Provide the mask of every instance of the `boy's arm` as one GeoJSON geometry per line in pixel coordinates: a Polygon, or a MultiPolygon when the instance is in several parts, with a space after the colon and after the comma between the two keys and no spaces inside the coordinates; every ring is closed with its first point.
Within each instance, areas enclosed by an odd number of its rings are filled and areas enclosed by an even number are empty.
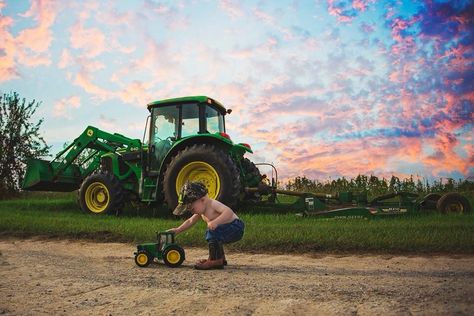
{"type": "Polygon", "coordinates": [[[195,214],[181,224],[180,226],[176,228],[172,228],[167,231],[172,231],[177,234],[182,232],[190,228],[191,227],[199,220],[200,216],[201,215],[195,214]]]}
{"type": "Polygon", "coordinates": [[[220,202],[214,200],[214,206],[213,204],[215,211],[221,214],[216,217],[216,218],[209,222],[208,223],[208,228],[212,230],[216,228],[218,225],[229,222],[235,215],[235,214],[232,210],[232,209],[222,203],[218,203],[220,202]]]}

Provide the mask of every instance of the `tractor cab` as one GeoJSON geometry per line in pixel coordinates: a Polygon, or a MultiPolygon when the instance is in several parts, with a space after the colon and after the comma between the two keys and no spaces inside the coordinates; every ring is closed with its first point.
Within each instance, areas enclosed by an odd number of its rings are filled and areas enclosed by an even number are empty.
{"type": "Polygon", "coordinates": [[[151,125],[149,131],[149,140],[148,145],[150,149],[150,169],[157,171],[160,167],[161,163],[175,143],[185,138],[202,134],[208,134],[225,135],[225,123],[224,116],[232,111],[226,110],[223,105],[216,101],[205,96],[196,96],[163,100],[150,103],[147,106],[151,114],[151,125]]]}

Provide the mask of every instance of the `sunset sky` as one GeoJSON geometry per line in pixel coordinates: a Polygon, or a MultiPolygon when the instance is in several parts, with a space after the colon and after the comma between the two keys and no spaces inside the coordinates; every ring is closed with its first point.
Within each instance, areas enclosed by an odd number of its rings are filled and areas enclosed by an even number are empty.
{"type": "Polygon", "coordinates": [[[147,115],[146,103],[156,100],[191,95],[209,95],[234,111],[227,118],[227,131],[234,141],[250,143],[255,153],[248,156],[253,162],[273,162],[284,179],[301,176],[322,181],[342,176],[352,177],[358,174],[407,177],[411,175],[431,180],[449,177],[457,179],[474,178],[474,134],[473,130],[474,78],[474,1],[378,1],[374,0],[252,1],[215,0],[201,1],[126,1],[98,0],[94,1],[0,0],[0,93],[17,92],[28,100],[35,99],[42,102],[37,114],[44,119],[42,133],[55,154],[89,125],[141,139],[147,115]]]}

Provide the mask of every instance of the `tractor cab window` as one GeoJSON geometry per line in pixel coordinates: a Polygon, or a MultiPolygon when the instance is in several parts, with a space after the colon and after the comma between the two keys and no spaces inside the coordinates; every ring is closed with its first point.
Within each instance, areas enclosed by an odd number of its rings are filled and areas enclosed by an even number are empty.
{"type": "Polygon", "coordinates": [[[206,120],[206,128],[209,133],[214,133],[225,132],[224,125],[224,120],[223,116],[219,111],[214,108],[210,106],[206,106],[205,114],[206,120]]]}
{"type": "Polygon", "coordinates": [[[198,104],[182,104],[182,118],[181,137],[184,137],[196,134],[199,132],[199,108],[198,104]]]}
{"type": "Polygon", "coordinates": [[[151,141],[155,144],[165,140],[172,140],[176,139],[178,135],[177,130],[179,118],[179,109],[175,106],[167,106],[167,107],[154,108],[153,118],[154,118],[151,141]]]}
{"type": "Polygon", "coordinates": [[[177,139],[178,135],[179,109],[177,106],[168,106],[164,107],[153,108],[153,118],[151,127],[150,150],[150,171],[158,171],[163,160],[166,156],[172,146],[173,142],[177,139]]]}

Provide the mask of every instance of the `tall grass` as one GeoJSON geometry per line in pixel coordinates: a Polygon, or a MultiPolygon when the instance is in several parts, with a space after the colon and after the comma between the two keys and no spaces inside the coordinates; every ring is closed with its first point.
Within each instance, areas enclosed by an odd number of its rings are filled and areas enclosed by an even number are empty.
{"type": "MultiPolygon", "coordinates": [[[[474,253],[474,215],[444,215],[440,214],[418,215],[410,215],[402,217],[364,220],[325,220],[312,217],[298,217],[292,214],[247,213],[239,214],[246,224],[245,236],[242,240],[227,247],[237,250],[263,252],[268,251],[285,253],[330,251],[399,252],[417,253],[426,252],[459,253],[474,253]]],[[[85,238],[98,241],[115,241],[136,243],[155,240],[155,232],[178,226],[184,220],[172,217],[164,218],[137,216],[131,210],[123,217],[105,216],[94,216],[82,213],[77,206],[73,195],[42,196],[38,195],[28,199],[0,201],[0,232],[4,235],[18,235],[22,236],[41,235],[74,238],[85,238]]],[[[194,227],[178,236],[177,240],[183,247],[196,246],[205,246],[204,236],[205,226],[201,221],[194,227]]]]}

